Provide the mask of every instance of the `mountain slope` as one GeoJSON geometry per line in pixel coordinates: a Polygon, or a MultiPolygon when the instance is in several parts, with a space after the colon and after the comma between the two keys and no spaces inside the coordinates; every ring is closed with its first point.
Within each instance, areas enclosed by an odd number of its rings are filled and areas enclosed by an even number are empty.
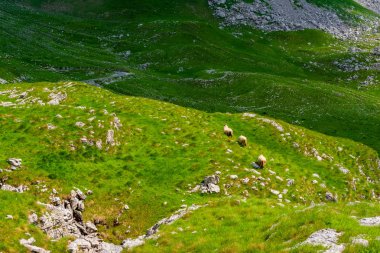
{"type": "MultiPolygon", "coordinates": [[[[204,0],[188,3],[180,1],[173,4],[144,1],[134,2],[104,2],[100,5],[83,5],[82,8],[96,7],[92,14],[124,10],[126,11],[104,18],[102,13],[95,21],[82,16],[81,18],[44,11],[38,11],[6,1],[1,3],[2,27],[1,56],[0,78],[5,82],[30,81],[88,80],[121,93],[159,99],[208,111],[237,112],[252,110],[320,131],[326,134],[348,138],[365,143],[379,151],[380,147],[376,137],[379,131],[379,90],[376,77],[377,57],[371,54],[376,44],[376,34],[357,42],[336,40],[328,35],[315,31],[304,31],[288,33],[279,32],[269,34],[243,27],[235,27],[219,30],[219,20],[212,17],[212,11],[204,0]],[[321,101],[321,88],[326,101],[321,101]],[[351,53],[351,48],[359,48],[357,52],[351,53]],[[340,128],[344,120],[346,128],[340,128]],[[348,105],[341,107],[342,101],[348,105]]],[[[43,7],[45,2],[33,2],[43,7]]]]}
{"type": "MultiPolygon", "coordinates": [[[[22,159],[22,167],[12,171],[2,170],[2,184],[29,187],[27,191],[20,193],[2,192],[0,217],[13,216],[13,220],[0,219],[1,227],[9,227],[8,232],[1,234],[0,250],[7,252],[21,252],[25,249],[17,242],[28,233],[37,238],[37,245],[59,253],[66,246],[68,238],[54,242],[47,240],[37,226],[28,224],[28,216],[35,211],[40,217],[46,209],[37,202],[50,203],[56,196],[64,200],[75,186],[83,191],[92,190],[93,194],[88,196],[85,202],[86,208],[83,215],[85,221],[102,221],[97,225],[100,237],[109,242],[119,244],[125,239],[140,235],[162,218],[167,217],[184,204],[209,204],[196,212],[207,217],[212,213],[226,212],[225,205],[244,198],[248,201],[236,215],[244,217],[244,212],[256,210],[258,202],[263,212],[268,205],[276,206],[273,212],[275,218],[281,212],[292,213],[293,206],[303,208],[313,203],[326,203],[326,193],[330,192],[342,202],[342,209],[347,201],[365,201],[378,199],[379,193],[379,159],[375,151],[363,145],[347,140],[330,137],[278,121],[252,114],[237,114],[207,113],[147,99],[117,95],[105,90],[78,83],[37,83],[33,84],[4,85],[0,87],[1,143],[0,167],[4,169],[10,168],[5,161],[12,157],[22,159]],[[207,176],[221,171],[220,184],[221,194],[209,195],[188,192],[207,176]],[[243,148],[238,145],[235,138],[230,139],[223,134],[222,129],[226,123],[234,129],[236,135],[242,134],[248,137],[248,146],[243,148]],[[268,164],[264,170],[252,171],[251,164],[262,153],[268,158],[268,164]],[[274,194],[273,190],[283,192],[281,198],[274,194]],[[110,129],[114,133],[113,138],[109,138],[110,129]],[[233,180],[231,175],[236,175],[238,179],[233,180]],[[295,184],[288,185],[290,178],[295,184]],[[130,208],[124,210],[126,203],[130,208]]],[[[355,209],[363,215],[373,214],[378,204],[366,211],[366,203],[355,209]]],[[[248,233],[241,238],[243,245],[251,240],[246,236],[255,232],[246,227],[248,233]]],[[[252,230],[259,223],[267,226],[260,219],[254,218],[252,230]]],[[[197,219],[185,221],[197,227],[197,219]]],[[[222,233],[231,234],[230,230],[221,229],[218,233],[222,233]]],[[[324,213],[339,206],[329,205],[324,213]]],[[[228,213],[236,213],[236,208],[230,208],[228,213]]],[[[210,231],[211,239],[216,231],[210,231]]],[[[300,236],[292,245],[300,241],[300,236]]],[[[284,247],[276,243],[274,247],[284,247]]],[[[185,252],[190,248],[182,248],[185,252]]]]}

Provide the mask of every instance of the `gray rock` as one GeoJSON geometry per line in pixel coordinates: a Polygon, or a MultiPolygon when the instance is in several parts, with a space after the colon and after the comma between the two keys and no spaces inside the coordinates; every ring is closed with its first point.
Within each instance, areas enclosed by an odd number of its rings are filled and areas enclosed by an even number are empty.
{"type": "Polygon", "coordinates": [[[352,244],[361,245],[365,247],[368,247],[369,245],[369,241],[363,238],[363,236],[356,236],[358,237],[351,238],[351,240],[352,244]]]}
{"type": "Polygon", "coordinates": [[[339,237],[344,233],[338,233],[336,230],[332,229],[323,229],[314,233],[305,241],[297,245],[296,247],[301,245],[308,244],[316,246],[322,246],[328,248],[328,250],[324,252],[327,253],[340,253],[344,251],[345,247],[343,244],[339,245],[337,243],[339,239],[339,237]]]}
{"type": "Polygon", "coordinates": [[[112,146],[116,145],[115,144],[114,135],[114,130],[109,130],[107,131],[106,144],[112,146]]]}
{"type": "Polygon", "coordinates": [[[197,186],[191,191],[194,192],[199,191],[202,193],[218,193],[220,192],[220,188],[217,184],[219,183],[220,179],[218,175],[212,175],[210,176],[206,176],[199,186],[197,186]]]}
{"type": "Polygon", "coordinates": [[[378,216],[376,217],[364,218],[359,221],[360,225],[365,226],[380,226],[380,216],[378,216]]]}
{"type": "Polygon", "coordinates": [[[28,220],[30,224],[37,224],[38,222],[38,217],[36,213],[33,213],[28,216],[28,220]]]}
{"type": "Polygon", "coordinates": [[[56,93],[53,93],[49,94],[49,98],[52,99],[47,103],[50,105],[58,105],[64,100],[67,98],[67,94],[65,93],[60,92],[56,93]]]}
{"type": "Polygon", "coordinates": [[[130,249],[143,245],[145,243],[144,236],[140,236],[140,237],[133,239],[131,239],[129,238],[123,241],[122,246],[124,248],[130,249]]]}
{"type": "MultiPolygon", "coordinates": [[[[366,18],[364,24],[355,26],[344,21],[334,10],[325,8],[312,4],[305,0],[277,0],[255,1],[246,2],[237,0],[233,1],[229,1],[228,5],[219,0],[208,0],[209,6],[214,10],[214,15],[222,20],[222,26],[245,25],[255,27],[262,30],[269,31],[288,31],[293,30],[316,29],[322,30],[332,34],[337,37],[342,38],[356,38],[359,34],[375,30],[379,21],[378,19],[371,20],[366,18]]],[[[356,0],[360,3],[373,10],[378,10],[379,4],[373,0],[356,0]]],[[[363,16],[356,16],[363,20],[363,16]]]]}
{"type": "Polygon", "coordinates": [[[337,198],[336,194],[335,196],[330,192],[326,192],[326,195],[325,196],[327,201],[336,202],[337,202],[337,198]]]}
{"type": "Polygon", "coordinates": [[[294,185],[295,182],[294,179],[287,179],[287,186],[291,186],[294,185]]]}
{"type": "Polygon", "coordinates": [[[30,252],[35,253],[50,253],[50,251],[44,249],[33,245],[35,243],[35,239],[32,237],[27,240],[26,239],[22,239],[19,241],[21,245],[22,245],[27,248],[30,252]]]}
{"type": "Polygon", "coordinates": [[[11,165],[11,169],[14,170],[15,170],[20,167],[21,167],[22,163],[22,160],[17,158],[10,158],[6,161],[9,162],[7,163],[11,165]]]}
{"type": "Polygon", "coordinates": [[[98,231],[94,223],[90,222],[86,222],[85,226],[88,233],[94,233],[98,231]]]}
{"type": "Polygon", "coordinates": [[[101,245],[99,253],[118,253],[122,252],[123,248],[122,246],[113,244],[111,243],[102,242],[101,245]]]}
{"type": "Polygon", "coordinates": [[[13,192],[22,193],[28,190],[29,190],[27,186],[21,185],[17,187],[11,186],[12,185],[2,184],[4,185],[0,185],[0,189],[4,191],[9,191],[13,192]]]}

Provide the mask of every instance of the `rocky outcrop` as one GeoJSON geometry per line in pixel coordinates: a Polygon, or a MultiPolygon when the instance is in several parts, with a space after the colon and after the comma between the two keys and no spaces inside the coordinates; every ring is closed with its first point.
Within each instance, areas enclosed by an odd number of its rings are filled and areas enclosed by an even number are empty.
{"type": "Polygon", "coordinates": [[[72,190],[69,198],[62,201],[57,197],[52,198],[52,204],[40,204],[45,206],[48,211],[36,221],[36,214],[29,215],[29,220],[36,224],[52,239],[59,239],[65,237],[72,237],[77,238],[69,244],[69,252],[74,253],[84,252],[89,253],[118,253],[122,251],[122,247],[120,245],[116,245],[104,242],[98,237],[96,226],[91,222],[84,223],[82,213],[85,210],[84,203],[86,196],[83,192],[78,189],[72,190]]]}
{"type": "MultiPolygon", "coordinates": [[[[305,0],[279,0],[251,1],[248,4],[246,1],[238,0],[227,3],[223,0],[209,0],[209,5],[214,11],[215,16],[223,20],[222,26],[241,25],[246,25],[267,31],[289,31],[309,29],[317,29],[325,31],[339,37],[350,38],[355,37],[362,32],[370,30],[374,21],[366,20],[366,25],[356,25],[348,24],[339,17],[335,11],[325,8],[317,6],[305,0]]],[[[366,6],[371,6],[375,8],[379,5],[373,0],[358,0],[366,4],[366,6]]]]}
{"type": "Polygon", "coordinates": [[[355,0],[356,2],[369,9],[375,12],[376,13],[380,14],[380,2],[377,0],[355,0]]]}

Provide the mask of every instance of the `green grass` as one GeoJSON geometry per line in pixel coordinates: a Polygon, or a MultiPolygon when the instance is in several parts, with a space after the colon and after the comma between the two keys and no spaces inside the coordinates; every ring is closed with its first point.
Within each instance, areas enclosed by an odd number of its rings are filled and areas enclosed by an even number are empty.
{"type": "MultiPolygon", "coordinates": [[[[51,243],[37,227],[28,224],[27,215],[32,211],[43,212],[37,201],[48,202],[50,190],[55,187],[63,197],[74,187],[93,190],[94,194],[86,200],[85,220],[104,219],[105,225],[99,227],[100,237],[118,244],[124,239],[140,235],[161,218],[169,216],[183,204],[209,204],[171,226],[161,227],[160,239],[151,241],[135,251],[198,252],[222,251],[227,252],[284,252],[304,240],[312,233],[321,228],[330,227],[345,232],[340,242],[347,244],[352,236],[367,234],[370,240],[370,247],[365,249],[348,245],[346,252],[379,252],[378,229],[361,228],[351,216],[365,217],[378,215],[378,202],[370,203],[373,191],[379,195],[378,154],[380,150],[380,90],[378,84],[366,88],[359,85],[369,74],[377,77],[378,72],[369,69],[347,74],[338,70],[333,62],[351,58],[348,48],[354,46],[365,50],[357,56],[372,63],[377,61],[370,52],[377,44],[378,34],[369,35],[362,41],[340,41],[320,31],[277,32],[267,33],[246,27],[219,28],[219,21],[213,17],[206,1],[98,1],[91,5],[84,1],[65,1],[60,3],[34,0],[30,1],[1,1],[0,9],[0,77],[13,84],[0,85],[0,92],[17,87],[17,94],[29,89],[29,95],[47,102],[49,93],[44,88],[67,91],[68,99],[59,106],[21,105],[15,108],[0,107],[0,168],[7,168],[6,158],[22,157],[24,166],[19,172],[6,173],[12,185],[27,184],[32,190],[22,194],[0,192],[0,228],[10,228],[0,234],[0,252],[24,252],[18,241],[31,233],[37,240],[37,244],[56,252],[63,252],[68,239],[51,243]],[[189,194],[188,190],[217,170],[222,172],[221,186],[231,183],[230,196],[189,194]],[[114,112],[123,122],[123,128],[115,133],[120,145],[101,150],[82,144],[79,139],[104,140],[113,117],[114,112]],[[111,75],[116,71],[131,72],[132,76],[108,84],[102,89],[75,82],[70,86],[67,82],[103,78],[111,75]],[[268,167],[261,172],[263,178],[269,178],[265,187],[261,186],[246,169],[262,153],[268,158],[268,167]],[[223,135],[222,128],[226,123],[234,129],[236,135],[248,136],[249,146],[244,148],[223,135]],[[339,203],[329,204],[298,213],[312,202],[323,203],[326,190],[339,195],[339,203]],[[283,197],[291,201],[282,208],[269,189],[289,190],[283,197]],[[320,161],[309,155],[313,148],[335,159],[320,161]],[[282,133],[259,117],[275,118],[285,129],[282,133]],[[112,225],[125,203],[132,208],[121,216],[119,226],[112,225]],[[33,184],[37,179],[48,186],[49,192],[40,192],[33,184]],[[254,118],[242,117],[243,111],[261,114],[254,118]],[[286,178],[295,178],[296,185],[286,186],[286,178]],[[87,124],[82,130],[74,126],[79,120],[87,124]],[[249,185],[242,185],[239,180],[247,177],[251,179],[249,185]],[[341,165],[351,172],[345,176],[339,170],[341,165]],[[250,196],[244,203],[242,192],[247,189],[250,196]],[[240,177],[235,183],[228,178],[233,173],[240,177]],[[352,207],[346,203],[358,200],[363,202],[352,207]],[[352,183],[354,178],[360,179],[354,191],[352,183]],[[13,214],[15,220],[4,220],[7,214],[13,214]],[[58,127],[54,130],[46,130],[49,123],[58,127]],[[348,81],[355,73],[359,76],[356,80],[348,81]],[[317,173],[321,179],[313,178],[312,173],[317,173]],[[375,183],[367,182],[367,176],[373,179],[375,183]],[[185,232],[175,231],[181,226],[185,232]],[[99,128],[99,119],[105,127],[99,128]],[[270,230],[273,223],[279,226],[270,230]]],[[[358,14],[372,19],[374,14],[349,1],[314,1],[317,4],[333,8],[344,18],[354,21],[358,14]]],[[[306,247],[291,250],[297,252],[315,252],[317,248],[306,247]]],[[[0,94],[0,103],[18,100],[0,94]]]]}
{"type": "MultiPolygon", "coordinates": [[[[218,20],[214,19],[206,1],[196,1],[189,3],[179,0],[175,4],[153,1],[100,1],[98,5],[81,5],[74,8],[83,14],[78,16],[49,12],[40,1],[34,1],[34,6],[42,6],[42,11],[22,7],[6,0],[0,6],[2,18],[0,48],[0,78],[13,82],[21,79],[27,82],[73,80],[87,80],[111,75],[115,71],[133,72],[134,77],[109,84],[106,88],[125,94],[162,100],[210,112],[231,112],[254,111],[330,135],[353,139],[380,150],[377,136],[379,132],[379,85],[358,89],[368,75],[376,75],[376,71],[358,71],[358,80],[346,81],[355,74],[340,72],[332,62],[352,57],[347,51],[350,46],[359,46],[370,51],[375,45],[376,34],[362,42],[339,41],[322,32],[312,31],[265,33],[243,27],[236,27],[229,29],[219,29],[218,20]],[[107,11],[111,13],[108,18],[98,14],[107,11]],[[146,70],[141,70],[141,64],[150,63],[146,70]],[[127,59],[122,55],[128,51],[132,53],[127,59]],[[94,20],[92,14],[99,15],[94,20]]],[[[362,52],[360,58],[373,60],[368,52],[362,52]]],[[[333,1],[334,5],[352,4],[333,1]]]]}
{"type": "MultiPolygon", "coordinates": [[[[39,229],[27,224],[26,215],[33,210],[42,211],[36,204],[37,200],[47,202],[50,191],[55,187],[63,197],[74,187],[93,190],[94,194],[86,201],[85,218],[89,220],[97,218],[105,221],[105,226],[99,226],[100,234],[105,240],[119,243],[125,238],[139,235],[161,218],[168,216],[183,204],[194,204],[211,203],[206,212],[223,212],[224,203],[233,203],[233,199],[240,199],[244,190],[249,190],[248,203],[261,202],[276,206],[275,210],[283,210],[275,204],[277,198],[270,193],[270,189],[283,190],[288,188],[288,193],[283,196],[291,201],[285,204],[287,210],[292,210],[294,205],[305,207],[312,202],[323,203],[325,191],[330,191],[339,195],[339,200],[344,202],[372,198],[371,190],[379,193],[377,166],[377,153],[373,149],[346,139],[330,137],[279,121],[285,130],[281,132],[271,125],[260,120],[261,115],[251,119],[238,114],[208,113],[148,99],[118,95],[102,89],[75,83],[36,83],[32,84],[2,85],[0,92],[16,89],[15,95],[27,91],[29,99],[39,99],[45,102],[49,101],[47,88],[55,92],[61,91],[67,93],[68,98],[58,106],[31,104],[19,105],[14,108],[0,107],[1,144],[0,167],[5,168],[7,157],[18,157],[23,159],[24,167],[19,171],[7,174],[12,185],[26,184],[32,189],[28,192],[18,195],[21,202],[12,203],[13,198],[2,199],[1,217],[11,214],[15,216],[15,226],[21,226],[23,230],[13,229],[2,235],[0,246],[4,251],[17,252],[23,249],[15,242],[27,232],[33,235],[39,229]],[[189,189],[217,170],[222,172],[221,184],[233,184],[228,190],[232,198],[221,195],[211,196],[187,193],[189,189]],[[261,187],[256,178],[247,185],[231,181],[228,176],[235,173],[241,179],[255,175],[245,170],[262,153],[268,158],[268,167],[261,172],[263,178],[270,178],[265,187],[261,187]],[[114,113],[118,116],[124,126],[116,134],[116,140],[120,145],[105,150],[105,137],[114,113]],[[242,134],[248,137],[249,147],[241,148],[234,139],[228,139],[221,130],[225,123],[231,126],[237,135],[242,134]],[[317,149],[319,153],[332,156],[335,160],[318,162],[316,158],[303,154],[313,148],[317,149]],[[93,141],[102,139],[104,149],[99,151],[96,147],[82,144],[80,138],[84,136],[93,141]],[[121,216],[119,226],[114,226],[113,222],[125,204],[132,208],[121,216]],[[43,193],[32,183],[38,180],[46,184],[49,190],[43,193]],[[338,164],[349,169],[352,173],[344,175],[338,169],[338,164]],[[286,186],[286,178],[295,178],[295,187],[286,186]],[[361,179],[354,191],[351,182],[354,177],[361,179]],[[319,173],[318,184],[312,184],[313,173],[319,173]],[[276,172],[285,182],[278,180],[268,170],[276,172]],[[75,123],[80,121],[87,125],[82,128],[75,127],[75,123]],[[46,129],[49,123],[57,127],[54,131],[46,129]],[[361,166],[366,176],[360,174],[357,166],[361,166]],[[367,176],[373,179],[374,183],[367,182],[367,176]],[[231,149],[234,153],[226,154],[226,149],[231,149]],[[299,143],[300,149],[294,147],[294,142],[299,143]],[[71,145],[75,145],[76,151],[71,151],[71,145]],[[251,190],[251,186],[256,186],[258,191],[251,190]],[[105,128],[98,126],[99,121],[105,128]],[[14,208],[18,204],[23,208],[14,208]],[[57,118],[58,113],[64,118],[57,118]],[[327,187],[322,189],[321,183],[327,187]]],[[[56,245],[41,241],[39,245],[47,247],[57,253],[60,248],[56,245]]],[[[245,217],[246,209],[237,214],[235,208],[227,212],[239,219],[245,217]]],[[[0,96],[0,102],[20,102],[6,94],[0,96]]],[[[250,230],[242,239],[242,250],[248,247],[250,230]]],[[[196,213],[204,214],[203,208],[196,213]]],[[[262,220],[256,220],[258,227],[262,220]]]]}

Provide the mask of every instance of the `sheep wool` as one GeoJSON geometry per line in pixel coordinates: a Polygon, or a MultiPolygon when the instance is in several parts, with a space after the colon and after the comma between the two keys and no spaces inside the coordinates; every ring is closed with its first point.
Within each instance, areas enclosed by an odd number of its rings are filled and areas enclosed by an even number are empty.
{"type": "Polygon", "coordinates": [[[242,146],[247,146],[247,137],[243,136],[239,136],[238,139],[238,143],[242,146]]]}
{"type": "Polygon", "coordinates": [[[232,137],[233,135],[233,130],[226,125],[224,127],[224,132],[228,137],[232,137]]]}
{"type": "Polygon", "coordinates": [[[256,164],[261,168],[265,168],[263,167],[265,166],[267,162],[266,158],[262,155],[260,155],[257,160],[256,164]]]}

